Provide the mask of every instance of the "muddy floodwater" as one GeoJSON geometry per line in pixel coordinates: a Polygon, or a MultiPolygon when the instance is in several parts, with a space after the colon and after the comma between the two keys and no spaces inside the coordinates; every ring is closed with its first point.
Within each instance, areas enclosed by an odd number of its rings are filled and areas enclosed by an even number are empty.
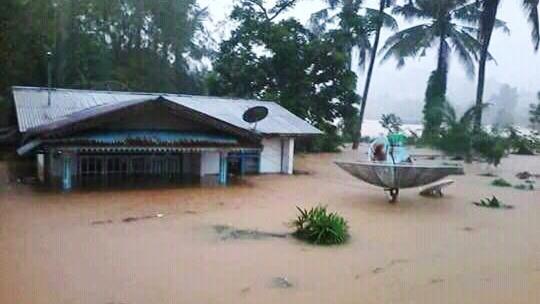
{"type": "MultiPolygon", "coordinates": [[[[446,190],[446,196],[440,199],[421,197],[416,189],[402,191],[398,205],[389,205],[382,190],[357,181],[331,163],[336,159],[365,158],[355,153],[347,152],[339,154],[301,155],[296,158],[296,168],[310,172],[306,175],[286,176],[274,175],[250,177],[230,187],[83,191],[61,194],[37,190],[31,186],[5,183],[0,184],[0,303],[64,304],[233,303],[490,303],[540,303],[540,192],[490,186],[494,178],[478,175],[487,171],[484,164],[466,166],[467,175],[452,178],[457,182],[446,190]],[[290,229],[287,224],[296,214],[295,206],[310,207],[320,203],[344,216],[349,221],[351,238],[347,245],[336,247],[317,247],[304,244],[288,236],[290,229]],[[513,207],[510,211],[477,207],[471,203],[493,195],[513,207]]],[[[515,174],[521,171],[540,173],[540,157],[510,156],[494,173],[517,185],[515,174]]],[[[0,175],[4,174],[6,163],[0,163],[0,175]]]]}

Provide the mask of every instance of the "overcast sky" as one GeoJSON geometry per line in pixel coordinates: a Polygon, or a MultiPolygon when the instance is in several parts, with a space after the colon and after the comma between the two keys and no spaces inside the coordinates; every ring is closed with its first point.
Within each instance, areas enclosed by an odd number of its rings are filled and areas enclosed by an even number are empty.
{"type": "MultiPolygon", "coordinates": [[[[490,50],[498,64],[492,62],[488,64],[487,99],[498,91],[500,84],[505,83],[517,88],[520,93],[520,103],[525,104],[533,102],[535,92],[540,91],[540,52],[535,55],[531,42],[530,29],[519,1],[513,0],[502,0],[499,18],[507,22],[511,32],[510,36],[498,30],[494,35],[490,50]]],[[[396,112],[403,108],[403,104],[410,104],[404,117],[420,115],[427,80],[429,75],[436,65],[436,60],[432,53],[427,56],[417,59],[408,60],[406,65],[401,69],[396,69],[395,61],[389,61],[377,66],[374,73],[371,92],[367,110],[368,117],[377,118],[381,113],[396,112]]],[[[475,95],[476,79],[467,77],[462,66],[457,59],[453,59],[450,66],[449,87],[449,99],[460,107],[473,102],[475,95]]],[[[225,26],[228,21],[228,16],[234,4],[234,0],[198,0],[201,6],[208,7],[212,21],[208,25],[213,27],[217,37],[226,37],[229,27],[225,26]]],[[[286,14],[305,23],[312,13],[325,7],[322,0],[300,0],[297,6],[286,14]]],[[[359,93],[364,81],[364,73],[359,71],[358,85],[359,93]]],[[[376,8],[377,0],[366,0],[364,5],[376,8]]],[[[400,30],[409,27],[411,23],[400,21],[400,30]]],[[[385,33],[384,39],[391,33],[385,33]]]]}

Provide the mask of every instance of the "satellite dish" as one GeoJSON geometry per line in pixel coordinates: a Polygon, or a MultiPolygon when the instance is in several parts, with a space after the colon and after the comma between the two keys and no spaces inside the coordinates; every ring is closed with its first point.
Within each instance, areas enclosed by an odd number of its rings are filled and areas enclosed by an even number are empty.
{"type": "Polygon", "coordinates": [[[243,116],[243,120],[246,122],[251,123],[255,123],[259,122],[264,119],[268,116],[268,108],[267,108],[263,106],[256,106],[251,108],[244,112],[243,116]]]}
{"type": "Polygon", "coordinates": [[[253,129],[253,131],[255,131],[257,126],[257,123],[261,121],[267,117],[269,112],[268,108],[267,108],[263,106],[257,106],[250,108],[244,112],[243,116],[243,120],[248,123],[254,124],[253,129]]]}

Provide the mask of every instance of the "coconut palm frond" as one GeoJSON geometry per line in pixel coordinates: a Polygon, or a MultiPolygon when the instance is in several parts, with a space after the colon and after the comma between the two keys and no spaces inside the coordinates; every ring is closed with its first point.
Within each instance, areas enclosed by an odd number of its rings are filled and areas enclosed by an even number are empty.
{"type": "Polygon", "coordinates": [[[442,114],[443,122],[447,124],[448,125],[453,125],[458,123],[458,120],[456,112],[454,108],[455,107],[452,107],[450,103],[446,102],[442,104],[442,114]]]}
{"type": "Polygon", "coordinates": [[[473,2],[465,5],[458,8],[453,11],[453,15],[454,19],[464,22],[472,24],[476,24],[480,21],[482,13],[478,4],[473,2]]]}
{"type": "Polygon", "coordinates": [[[538,7],[540,3],[540,0],[523,0],[523,6],[528,16],[528,20],[532,27],[532,31],[531,34],[535,50],[537,51],[540,47],[540,27],[538,7]]]}
{"type": "MultiPolygon", "coordinates": [[[[476,60],[478,60],[482,50],[482,42],[478,39],[471,35],[468,30],[460,26],[460,30],[456,30],[457,34],[466,46],[469,51],[474,54],[476,60]]],[[[488,50],[487,55],[487,59],[494,62],[496,64],[498,64],[496,60],[488,50]]]]}
{"type": "Polygon", "coordinates": [[[464,113],[459,121],[460,123],[465,125],[470,126],[474,118],[477,111],[482,111],[486,108],[490,106],[490,104],[488,103],[483,103],[480,105],[474,105],[471,107],[464,113]]]}
{"type": "Polygon", "coordinates": [[[326,1],[331,9],[335,9],[340,5],[342,1],[340,0],[326,0],[326,1]]]}
{"type": "Polygon", "coordinates": [[[461,25],[460,28],[464,31],[473,36],[478,37],[479,33],[480,32],[478,27],[470,26],[465,26],[461,25]]]}
{"type": "Polygon", "coordinates": [[[392,13],[403,17],[407,20],[422,19],[428,19],[432,17],[424,11],[420,9],[411,1],[410,2],[406,4],[401,6],[397,6],[392,9],[392,13]]]}
{"type": "Polygon", "coordinates": [[[478,59],[478,54],[480,50],[480,44],[474,44],[466,37],[468,34],[452,28],[451,32],[449,34],[449,39],[452,44],[456,54],[461,62],[465,68],[468,76],[473,77],[475,74],[475,66],[474,62],[478,59]]]}
{"type": "Polygon", "coordinates": [[[381,51],[385,53],[381,61],[383,62],[394,56],[398,61],[398,67],[402,67],[404,63],[404,58],[409,57],[414,57],[418,55],[423,55],[426,49],[428,49],[434,39],[434,28],[430,25],[423,24],[406,29],[395,34],[388,38],[381,51]]]}
{"type": "MultiPolygon", "coordinates": [[[[391,15],[383,12],[382,15],[382,26],[386,28],[388,28],[394,31],[398,29],[398,24],[395,18],[391,15]]],[[[370,8],[366,8],[366,15],[365,15],[368,20],[373,22],[375,24],[379,22],[376,22],[381,14],[379,10],[370,8]]]]}
{"type": "Polygon", "coordinates": [[[369,36],[365,35],[358,35],[354,41],[354,45],[357,47],[358,53],[358,64],[359,68],[363,70],[365,66],[368,56],[371,51],[372,47],[371,43],[369,39],[369,36]]]}

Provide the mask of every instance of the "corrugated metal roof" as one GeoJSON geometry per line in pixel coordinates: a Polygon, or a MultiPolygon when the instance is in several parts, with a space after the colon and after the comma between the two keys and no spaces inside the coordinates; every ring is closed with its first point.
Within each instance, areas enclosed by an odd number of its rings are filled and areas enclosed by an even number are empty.
{"type": "Polygon", "coordinates": [[[269,110],[269,116],[257,124],[257,132],[268,135],[309,135],[322,134],[319,130],[274,102],[269,102],[253,100],[221,98],[213,97],[169,94],[163,93],[141,93],[80,90],[56,89],[51,89],[51,106],[48,105],[48,89],[32,87],[13,87],[13,92],[20,132],[24,134],[28,129],[32,129],[66,119],[71,115],[84,110],[88,110],[97,107],[139,99],[156,98],[161,97],[170,101],[243,129],[251,130],[253,126],[243,121],[242,116],[245,111],[254,106],[266,106],[269,110]]]}

